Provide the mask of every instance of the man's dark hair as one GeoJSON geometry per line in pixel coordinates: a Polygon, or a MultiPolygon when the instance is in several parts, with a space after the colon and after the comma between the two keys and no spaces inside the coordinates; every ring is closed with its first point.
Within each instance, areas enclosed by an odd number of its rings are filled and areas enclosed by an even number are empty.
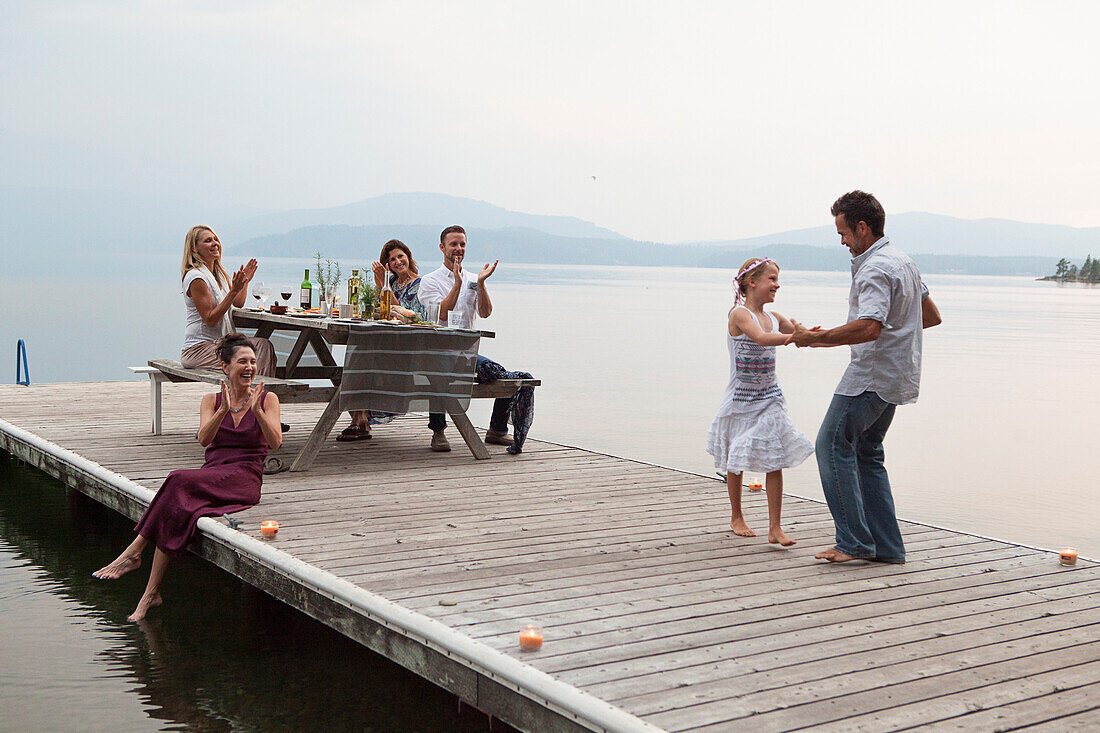
{"type": "Polygon", "coordinates": [[[875,237],[880,237],[884,236],[885,212],[881,204],[872,194],[860,190],[856,190],[845,194],[836,200],[831,207],[831,212],[834,217],[843,214],[848,228],[854,231],[860,220],[867,223],[875,237]]]}
{"type": "Polygon", "coordinates": [[[452,233],[459,233],[466,234],[465,229],[458,225],[452,225],[442,230],[440,237],[440,244],[443,244],[447,236],[452,233]]]}

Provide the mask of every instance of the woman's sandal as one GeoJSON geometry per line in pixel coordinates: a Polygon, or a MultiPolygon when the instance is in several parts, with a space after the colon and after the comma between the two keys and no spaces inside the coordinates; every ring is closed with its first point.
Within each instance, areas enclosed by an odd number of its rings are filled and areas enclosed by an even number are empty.
{"type": "Polygon", "coordinates": [[[268,475],[276,474],[288,471],[290,467],[282,462],[278,457],[269,457],[264,461],[263,468],[263,474],[268,475]]]}
{"type": "Polygon", "coordinates": [[[360,426],[354,425],[350,425],[335,437],[337,442],[350,442],[362,440],[367,440],[371,438],[369,427],[364,429],[360,426]]]}

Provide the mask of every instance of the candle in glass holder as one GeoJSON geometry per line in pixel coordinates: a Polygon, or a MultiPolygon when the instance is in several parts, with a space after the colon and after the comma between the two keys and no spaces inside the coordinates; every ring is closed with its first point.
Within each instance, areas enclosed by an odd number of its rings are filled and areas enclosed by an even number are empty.
{"type": "Polygon", "coordinates": [[[532,624],[528,624],[520,633],[519,640],[521,650],[528,651],[535,651],[541,648],[543,641],[543,637],[541,629],[532,624]]]}
{"type": "Polygon", "coordinates": [[[277,521],[271,520],[262,521],[260,527],[261,535],[266,538],[271,538],[275,537],[279,529],[279,525],[277,521]]]}
{"type": "Polygon", "coordinates": [[[1077,551],[1073,548],[1066,548],[1060,551],[1060,562],[1062,565],[1069,566],[1075,565],[1078,557],[1077,551]]]}

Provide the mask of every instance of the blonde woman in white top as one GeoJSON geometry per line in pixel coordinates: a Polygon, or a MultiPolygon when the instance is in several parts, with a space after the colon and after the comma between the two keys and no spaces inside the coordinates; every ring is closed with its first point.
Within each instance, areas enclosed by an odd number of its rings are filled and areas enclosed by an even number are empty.
{"type": "MultiPolygon", "coordinates": [[[[246,301],[248,286],[258,267],[257,261],[252,259],[230,276],[221,263],[221,246],[218,237],[210,227],[200,225],[191,228],[186,236],[181,268],[182,288],[187,317],[180,362],[186,368],[218,368],[221,364],[215,348],[218,340],[234,331],[230,314],[231,306],[242,307],[246,301]]],[[[251,342],[257,359],[257,374],[265,376],[274,376],[276,359],[272,344],[266,338],[251,338],[251,342]]]]}

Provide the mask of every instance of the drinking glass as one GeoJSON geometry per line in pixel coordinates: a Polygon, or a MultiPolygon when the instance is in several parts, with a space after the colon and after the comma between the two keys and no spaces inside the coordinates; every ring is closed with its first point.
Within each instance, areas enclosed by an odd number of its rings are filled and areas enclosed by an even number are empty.
{"type": "Polygon", "coordinates": [[[254,304],[257,308],[262,310],[264,295],[264,289],[265,291],[264,283],[262,281],[252,284],[251,293],[256,303],[254,304]]]}
{"type": "Polygon", "coordinates": [[[432,325],[443,325],[439,323],[439,303],[429,303],[425,305],[425,320],[432,325]]]}
{"type": "Polygon", "coordinates": [[[465,311],[451,310],[448,314],[448,328],[457,329],[465,328],[464,324],[465,318],[465,311]]]}
{"type": "Polygon", "coordinates": [[[254,284],[252,290],[253,297],[259,300],[258,307],[262,310],[271,296],[272,291],[271,287],[266,286],[264,282],[260,281],[258,284],[254,284]]]}

